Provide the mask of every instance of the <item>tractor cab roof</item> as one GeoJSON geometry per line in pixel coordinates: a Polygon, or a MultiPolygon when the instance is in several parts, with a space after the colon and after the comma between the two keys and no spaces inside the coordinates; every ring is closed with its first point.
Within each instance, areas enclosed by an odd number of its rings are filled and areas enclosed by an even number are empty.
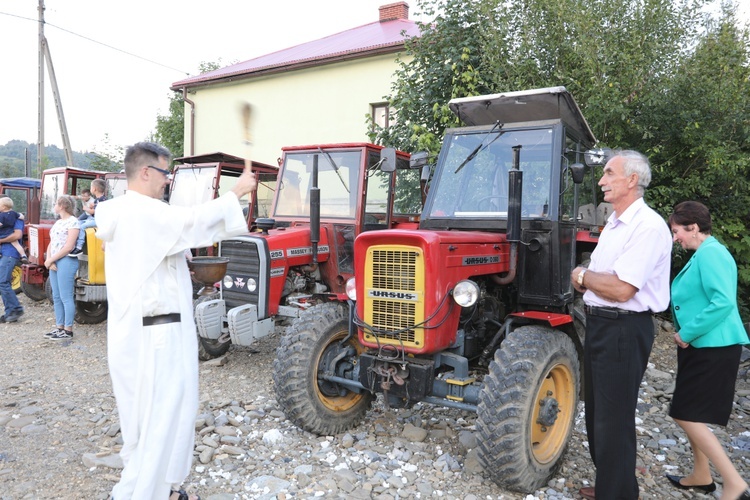
{"type": "Polygon", "coordinates": [[[471,126],[482,125],[491,125],[499,121],[502,124],[522,122],[529,122],[558,119],[577,131],[591,148],[596,142],[596,138],[588,125],[572,95],[563,86],[511,92],[480,96],[457,98],[450,101],[449,106],[453,113],[467,125],[471,126]]]}

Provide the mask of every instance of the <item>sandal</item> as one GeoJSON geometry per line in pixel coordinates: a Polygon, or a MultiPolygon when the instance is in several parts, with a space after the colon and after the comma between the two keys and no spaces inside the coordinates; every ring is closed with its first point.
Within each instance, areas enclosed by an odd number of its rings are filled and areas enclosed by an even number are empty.
{"type": "MultiPolygon", "coordinates": [[[[171,490],[170,493],[170,500],[173,500],[172,497],[173,494],[178,494],[178,496],[175,500],[190,500],[190,496],[183,490],[181,489],[179,490],[171,490]]],[[[193,500],[201,500],[200,496],[199,495],[195,495],[195,499],[193,500]]]]}

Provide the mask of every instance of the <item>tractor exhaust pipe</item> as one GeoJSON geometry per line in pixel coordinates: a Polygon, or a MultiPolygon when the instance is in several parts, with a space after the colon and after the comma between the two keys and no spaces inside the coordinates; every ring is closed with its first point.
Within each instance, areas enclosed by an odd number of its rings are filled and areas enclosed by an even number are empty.
{"type": "Polygon", "coordinates": [[[320,240],[320,190],[318,186],[318,170],[319,172],[318,161],[319,155],[315,154],[313,158],[312,177],[312,185],[310,189],[310,236],[312,248],[312,265],[317,267],[318,261],[318,244],[320,240]]]}
{"type": "Polygon", "coordinates": [[[518,247],[521,237],[521,217],[522,195],[522,182],[523,174],[520,170],[520,153],[521,145],[517,145],[512,147],[512,167],[509,174],[508,220],[506,238],[510,245],[510,267],[508,272],[505,276],[495,275],[492,276],[493,281],[500,285],[506,285],[512,282],[515,278],[517,271],[517,265],[518,247]]]}

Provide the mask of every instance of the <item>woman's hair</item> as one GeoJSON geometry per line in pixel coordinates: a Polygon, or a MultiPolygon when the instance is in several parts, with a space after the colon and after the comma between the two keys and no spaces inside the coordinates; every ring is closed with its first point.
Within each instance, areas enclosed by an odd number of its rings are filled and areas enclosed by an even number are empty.
{"type": "Polygon", "coordinates": [[[677,204],[669,218],[669,225],[679,225],[685,227],[694,224],[698,226],[699,232],[706,234],[711,234],[712,224],[711,217],[708,208],[702,203],[695,201],[686,201],[677,204]]]}
{"type": "Polygon", "coordinates": [[[57,202],[64,211],[72,216],[74,214],[76,205],[75,200],[71,196],[67,195],[63,195],[58,198],[57,202]]]}

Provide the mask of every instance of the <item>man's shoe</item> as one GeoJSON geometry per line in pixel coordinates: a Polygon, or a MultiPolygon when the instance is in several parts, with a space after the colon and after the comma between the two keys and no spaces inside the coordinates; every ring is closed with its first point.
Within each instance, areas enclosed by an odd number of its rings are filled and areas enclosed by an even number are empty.
{"type": "Polygon", "coordinates": [[[75,256],[83,252],[81,248],[74,248],[73,250],[69,252],[70,257],[71,256],[75,256]]]}
{"type": "Polygon", "coordinates": [[[667,479],[671,482],[671,484],[677,488],[682,489],[695,489],[700,490],[706,493],[710,493],[716,491],[716,485],[713,481],[709,484],[703,485],[685,485],[681,483],[681,479],[683,479],[683,476],[678,476],[666,474],[667,479]]]}
{"type": "Polygon", "coordinates": [[[6,323],[6,320],[5,315],[1,315],[0,318],[0,323],[6,323]]]}
{"type": "Polygon", "coordinates": [[[8,323],[12,323],[18,321],[19,318],[23,315],[25,311],[22,309],[17,309],[5,315],[5,321],[8,323]]]}
{"type": "Polygon", "coordinates": [[[588,499],[589,500],[595,500],[595,487],[584,487],[579,490],[579,494],[584,498],[588,499]]]}
{"type": "Polygon", "coordinates": [[[20,262],[23,264],[29,264],[29,260],[28,260],[27,256],[23,256],[20,258],[20,262]]]}

